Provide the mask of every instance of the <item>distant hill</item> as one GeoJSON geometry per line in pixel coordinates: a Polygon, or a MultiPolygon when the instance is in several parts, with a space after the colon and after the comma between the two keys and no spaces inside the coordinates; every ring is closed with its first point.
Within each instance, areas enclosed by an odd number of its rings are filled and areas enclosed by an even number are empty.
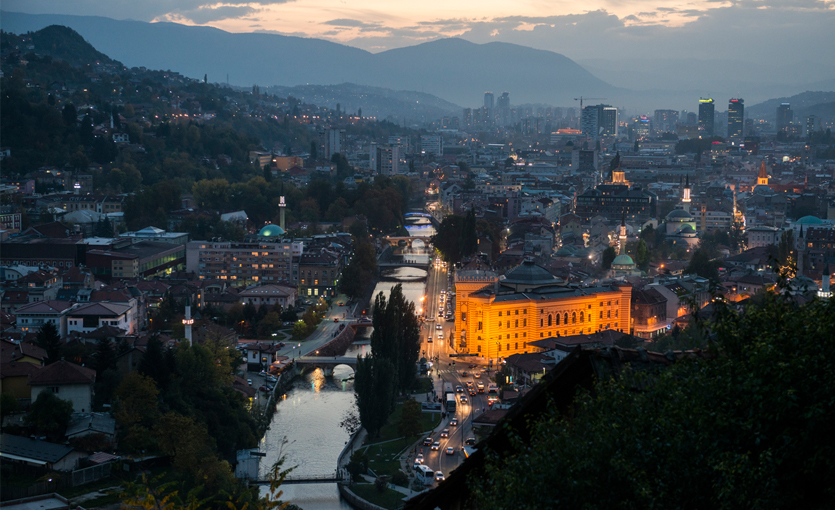
{"type": "Polygon", "coordinates": [[[776,121],[776,109],[782,103],[789,102],[794,113],[795,123],[811,114],[817,115],[824,119],[835,119],[835,92],[808,91],[789,97],[784,97],[772,99],[750,106],[746,106],[745,112],[747,116],[772,121],[776,121]]]}
{"type": "Polygon", "coordinates": [[[429,94],[410,91],[399,91],[350,83],[344,83],[337,85],[306,85],[291,87],[274,86],[264,89],[265,92],[283,97],[291,96],[304,102],[334,109],[339,104],[342,111],[355,114],[361,108],[363,117],[376,117],[381,120],[390,116],[398,120],[406,119],[421,122],[429,122],[444,116],[461,115],[461,107],[429,94]]]}
{"type": "Polygon", "coordinates": [[[484,91],[510,91],[512,103],[573,104],[573,97],[581,96],[616,97],[624,91],[599,79],[562,54],[505,43],[474,44],[460,39],[445,39],[376,54],[323,40],[259,33],[230,33],[210,27],[198,27],[167,23],[151,23],[86,16],[38,15],[2,12],[2,29],[16,33],[34,31],[55,24],[71,27],[97,48],[130,67],[141,66],[157,69],[175,69],[189,77],[202,78],[206,73],[212,82],[229,82],[236,85],[293,86],[310,84],[331,85],[347,83],[426,93],[463,106],[481,106],[484,91]]]}

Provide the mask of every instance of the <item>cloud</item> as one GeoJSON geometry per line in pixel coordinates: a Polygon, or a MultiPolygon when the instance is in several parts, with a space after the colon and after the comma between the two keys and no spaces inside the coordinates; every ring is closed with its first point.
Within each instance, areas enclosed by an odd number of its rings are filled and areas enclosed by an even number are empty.
{"type": "Polygon", "coordinates": [[[233,18],[240,18],[260,11],[248,5],[222,5],[220,6],[201,6],[196,9],[176,13],[181,17],[189,20],[197,24],[203,24],[233,18]]]}

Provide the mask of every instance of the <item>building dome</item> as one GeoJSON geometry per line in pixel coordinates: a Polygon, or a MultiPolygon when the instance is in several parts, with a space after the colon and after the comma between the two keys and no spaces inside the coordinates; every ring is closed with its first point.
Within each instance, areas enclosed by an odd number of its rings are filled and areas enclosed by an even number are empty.
{"type": "Polygon", "coordinates": [[[258,233],[258,237],[276,237],[284,235],[286,231],[279,226],[272,224],[268,224],[261,229],[258,233]]]}
{"type": "Polygon", "coordinates": [[[809,215],[801,218],[797,221],[797,225],[820,225],[824,221],[814,216],[809,215]]]}
{"type": "Polygon", "coordinates": [[[686,211],[682,209],[675,209],[666,216],[667,221],[676,222],[684,222],[693,221],[693,217],[686,211]]]}
{"type": "Polygon", "coordinates": [[[544,268],[535,264],[533,260],[526,260],[521,264],[511,269],[504,275],[505,279],[505,283],[524,284],[542,284],[555,282],[558,279],[544,268]]]}
{"type": "Polygon", "coordinates": [[[618,256],[612,261],[612,266],[634,266],[635,264],[632,258],[629,255],[623,254],[618,256]]]}
{"type": "Polygon", "coordinates": [[[695,234],[696,232],[693,226],[689,224],[685,224],[679,231],[680,233],[685,234],[695,234]]]}

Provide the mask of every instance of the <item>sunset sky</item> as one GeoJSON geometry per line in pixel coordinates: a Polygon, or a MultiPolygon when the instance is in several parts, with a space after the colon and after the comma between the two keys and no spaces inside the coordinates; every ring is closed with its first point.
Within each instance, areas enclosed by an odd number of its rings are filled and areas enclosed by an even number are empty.
{"type": "Polygon", "coordinates": [[[210,26],[233,32],[266,32],[327,39],[375,52],[455,35],[474,42],[505,41],[562,53],[572,58],[622,58],[627,57],[670,58],[676,56],[696,57],[707,54],[743,59],[780,60],[797,57],[835,60],[835,0],[622,0],[588,0],[583,2],[482,0],[270,0],[211,2],[202,0],[4,0],[2,9],[16,12],[92,15],[147,21],[171,21],[184,24],[210,26]]]}

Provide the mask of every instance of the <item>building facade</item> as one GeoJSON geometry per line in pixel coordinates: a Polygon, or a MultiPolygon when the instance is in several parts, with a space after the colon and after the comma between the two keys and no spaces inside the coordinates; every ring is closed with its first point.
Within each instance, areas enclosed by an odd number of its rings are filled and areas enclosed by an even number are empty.
{"type": "Polygon", "coordinates": [[[476,355],[498,362],[509,355],[536,351],[529,343],[544,338],[581,334],[611,329],[628,332],[630,325],[631,303],[631,286],[627,284],[617,286],[578,288],[569,286],[532,261],[526,261],[500,277],[493,271],[457,271],[455,279],[456,301],[456,317],[453,341],[458,352],[476,355]]]}
{"type": "Polygon", "coordinates": [[[217,241],[193,241],[188,243],[186,251],[186,268],[188,272],[196,273],[200,279],[210,279],[229,280],[242,284],[249,282],[263,282],[267,283],[290,282],[292,277],[293,242],[281,239],[271,240],[264,240],[245,242],[217,241]]]}

